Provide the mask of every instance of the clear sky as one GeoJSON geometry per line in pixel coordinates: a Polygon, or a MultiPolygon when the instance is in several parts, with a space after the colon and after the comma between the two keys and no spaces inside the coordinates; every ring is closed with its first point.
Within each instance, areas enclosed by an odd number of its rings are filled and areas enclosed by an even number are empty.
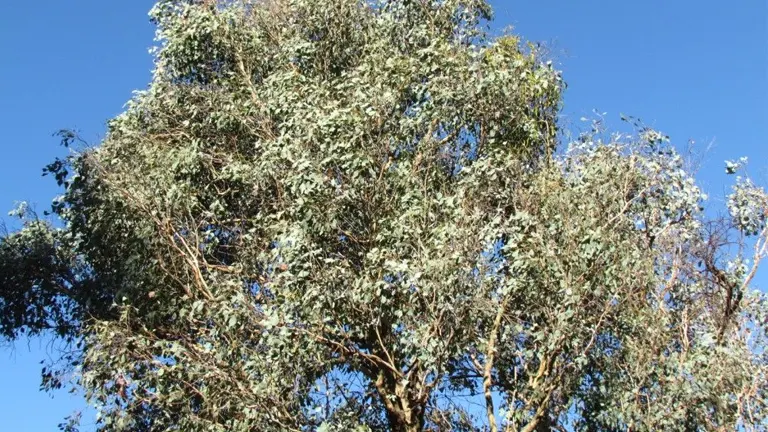
{"type": "MultiPolygon", "coordinates": [[[[768,6],[767,0],[648,0],[641,2],[582,0],[495,0],[495,30],[513,24],[515,32],[529,40],[545,42],[569,85],[565,98],[564,121],[575,126],[595,108],[615,125],[621,112],[642,118],[645,123],[669,134],[675,142],[683,146],[692,138],[703,152],[709,143],[715,144],[705,155],[699,178],[715,205],[722,202],[727,180],[723,172],[723,160],[749,156],[752,176],[765,185],[768,175],[768,6]]],[[[51,134],[62,128],[76,128],[92,143],[97,143],[104,132],[106,120],[119,113],[133,90],[147,86],[152,65],[147,49],[153,44],[153,29],[146,16],[153,0],[0,1],[0,175],[0,215],[11,209],[15,200],[30,200],[41,212],[58,192],[52,179],[40,177],[42,167],[63,151],[51,134]]],[[[45,341],[18,342],[13,350],[0,350],[0,430],[25,432],[53,431],[62,418],[84,404],[81,399],[62,392],[52,396],[38,392],[40,360],[46,358],[45,341]]]]}

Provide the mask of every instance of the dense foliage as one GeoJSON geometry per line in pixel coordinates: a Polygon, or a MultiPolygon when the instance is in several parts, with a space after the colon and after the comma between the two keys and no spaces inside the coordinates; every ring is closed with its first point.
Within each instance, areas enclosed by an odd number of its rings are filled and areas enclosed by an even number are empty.
{"type": "MultiPolygon", "coordinates": [[[[482,29],[492,13],[484,0],[160,0],[151,12],[160,41],[152,84],[109,124],[109,134],[97,149],[82,149],[46,168],[66,191],[52,204],[61,228],[19,208],[25,227],[0,239],[0,330],[7,339],[53,331],[72,347],[55,367],[44,370],[45,385],[57,388],[70,373],[99,411],[99,431],[536,431],[767,430],[766,296],[750,287],[760,260],[766,253],[766,194],[746,178],[740,178],[727,204],[730,217],[710,222],[702,210],[705,200],[681,158],[659,133],[637,125],[634,135],[607,135],[597,127],[558,147],[561,77],[536,51],[512,35],[490,39],[482,29]]],[[[728,162],[727,170],[740,173],[740,162],[728,162]]]]}

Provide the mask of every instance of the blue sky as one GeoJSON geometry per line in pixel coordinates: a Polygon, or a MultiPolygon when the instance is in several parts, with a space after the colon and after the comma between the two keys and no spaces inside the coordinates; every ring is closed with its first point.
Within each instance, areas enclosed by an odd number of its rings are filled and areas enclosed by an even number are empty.
{"type": "MultiPolygon", "coordinates": [[[[640,117],[645,123],[666,132],[681,146],[693,138],[701,152],[712,142],[713,146],[705,155],[699,177],[714,206],[721,203],[728,181],[723,172],[723,160],[749,156],[751,175],[764,185],[768,177],[768,2],[761,0],[718,1],[710,0],[647,0],[643,2],[550,0],[528,1],[494,0],[497,18],[495,30],[512,24],[525,39],[545,42],[569,85],[565,98],[564,120],[575,127],[596,108],[615,124],[621,112],[640,117]]],[[[0,182],[0,215],[11,209],[15,200],[30,200],[41,212],[58,192],[52,180],[40,176],[42,167],[63,151],[51,134],[62,128],[76,128],[92,143],[98,143],[109,118],[119,113],[133,90],[147,86],[152,65],[147,49],[153,44],[153,29],[146,16],[153,0],[0,1],[0,128],[2,132],[0,182]]],[[[83,404],[81,399],[60,392],[52,397],[38,392],[40,360],[46,358],[45,341],[21,342],[12,350],[0,350],[0,383],[1,430],[15,431],[52,431],[64,416],[83,404]]]]}

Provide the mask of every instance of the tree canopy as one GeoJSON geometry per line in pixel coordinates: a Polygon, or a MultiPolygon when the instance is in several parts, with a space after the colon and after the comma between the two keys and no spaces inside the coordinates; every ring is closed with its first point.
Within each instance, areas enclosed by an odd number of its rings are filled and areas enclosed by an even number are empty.
{"type": "MultiPolygon", "coordinates": [[[[151,12],[159,41],[152,82],[109,124],[107,138],[96,148],[79,148],[46,168],[64,190],[51,206],[59,225],[19,208],[24,227],[0,238],[0,332],[7,339],[53,332],[73,347],[57,364],[44,370],[45,386],[78,385],[98,410],[99,431],[541,431],[768,430],[767,300],[751,284],[768,244],[765,221],[768,195],[746,177],[738,177],[723,218],[708,219],[703,195],[682,158],[664,135],[634,122],[632,135],[610,134],[594,126],[567,142],[558,118],[564,81],[536,47],[513,35],[490,37],[485,30],[492,13],[485,0],[159,0],[151,12]]],[[[74,146],[77,136],[64,131],[63,143],[74,146]]],[[[728,172],[741,173],[741,161],[727,164],[728,172]]]]}

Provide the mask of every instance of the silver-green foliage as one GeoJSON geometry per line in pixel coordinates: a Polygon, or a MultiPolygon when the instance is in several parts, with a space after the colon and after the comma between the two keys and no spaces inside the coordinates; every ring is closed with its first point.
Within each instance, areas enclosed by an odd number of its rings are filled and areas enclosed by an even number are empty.
{"type": "Polygon", "coordinates": [[[559,73],[515,37],[488,38],[481,28],[492,13],[484,0],[266,0],[198,1],[160,0],[151,12],[160,41],[152,83],[111,124],[103,144],[48,167],[67,189],[53,208],[67,225],[57,230],[34,218],[20,231],[0,240],[0,308],[20,312],[1,322],[5,337],[54,329],[79,341],[79,355],[70,359],[90,401],[99,408],[99,429],[106,431],[360,431],[599,430],[612,431],[766,429],[766,299],[749,286],[765,249],[765,192],[741,181],[729,206],[736,224],[706,222],[700,207],[704,200],[677,153],[654,130],[600,141],[598,132],[585,134],[565,151],[556,150],[561,83],[559,73]],[[739,231],[756,236],[755,257],[740,252],[728,266],[722,248],[739,231]],[[37,314],[25,315],[24,304],[38,305],[37,314]]]}

